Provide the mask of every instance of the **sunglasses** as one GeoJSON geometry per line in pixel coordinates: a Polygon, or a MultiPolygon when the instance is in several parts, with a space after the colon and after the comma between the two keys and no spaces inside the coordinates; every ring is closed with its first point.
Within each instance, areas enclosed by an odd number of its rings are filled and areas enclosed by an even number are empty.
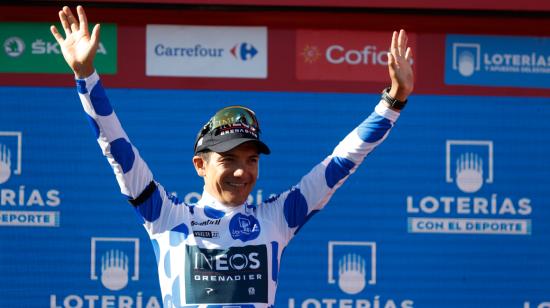
{"type": "Polygon", "coordinates": [[[202,137],[209,133],[215,136],[221,135],[225,131],[239,127],[247,130],[257,136],[260,132],[259,123],[253,111],[243,106],[230,106],[220,110],[205,124],[200,133],[200,137],[202,137]]]}
{"type": "Polygon", "coordinates": [[[204,136],[209,135],[212,137],[223,135],[227,133],[231,133],[237,130],[250,134],[258,140],[260,131],[259,124],[254,112],[248,108],[241,106],[228,106],[218,111],[202,128],[196,140],[195,149],[196,149],[199,142],[204,136]]]}

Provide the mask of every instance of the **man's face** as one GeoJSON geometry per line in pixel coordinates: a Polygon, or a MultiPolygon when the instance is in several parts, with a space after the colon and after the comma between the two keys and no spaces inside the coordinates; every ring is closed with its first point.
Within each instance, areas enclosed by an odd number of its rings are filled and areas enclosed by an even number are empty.
{"type": "Polygon", "coordinates": [[[238,206],[242,204],[246,201],[256,182],[258,174],[259,155],[256,145],[251,142],[246,142],[227,152],[221,153],[210,152],[208,159],[198,156],[193,157],[193,161],[198,174],[204,178],[205,184],[205,190],[219,201],[228,206],[238,206]]]}

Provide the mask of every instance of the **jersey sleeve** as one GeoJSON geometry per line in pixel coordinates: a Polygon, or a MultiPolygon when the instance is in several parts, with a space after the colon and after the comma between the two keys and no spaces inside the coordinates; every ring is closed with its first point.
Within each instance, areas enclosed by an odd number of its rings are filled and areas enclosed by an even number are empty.
{"type": "MultiPolygon", "coordinates": [[[[291,239],[308,220],[312,216],[325,206],[333,194],[361,164],[366,156],[385,140],[398,118],[399,113],[390,109],[381,101],[375,108],[374,112],[339,143],[330,155],[299,180],[299,183],[273,200],[266,201],[265,210],[283,210],[279,223],[282,225],[280,229],[287,241],[291,239]],[[277,203],[272,206],[268,203],[277,203]]],[[[265,215],[275,216],[274,212],[265,215]]]]}
{"type": "Polygon", "coordinates": [[[122,127],[111,105],[99,78],[95,71],[90,77],[76,80],[78,93],[83,107],[103,154],[107,159],[113,170],[122,194],[126,196],[138,213],[144,220],[144,225],[150,236],[154,234],[176,227],[174,223],[182,220],[181,215],[186,215],[185,206],[178,206],[181,204],[176,199],[169,196],[163,187],[153,179],[153,174],[129,139],[122,127]]]}

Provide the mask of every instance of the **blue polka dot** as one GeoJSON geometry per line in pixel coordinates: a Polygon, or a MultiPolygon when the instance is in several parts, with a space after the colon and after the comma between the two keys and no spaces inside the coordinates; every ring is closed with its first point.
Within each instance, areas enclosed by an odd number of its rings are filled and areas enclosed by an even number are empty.
{"type": "Polygon", "coordinates": [[[350,171],[355,165],[353,162],[345,158],[339,157],[333,157],[327,167],[325,171],[325,177],[327,184],[328,188],[333,188],[338,182],[348,175],[349,175],[350,171]]]}
{"type": "Polygon", "coordinates": [[[120,138],[115,140],[110,143],[111,152],[116,162],[121,165],[124,173],[126,173],[131,170],[135,159],[135,155],[133,151],[132,146],[128,141],[123,138],[120,138]]]}
{"type": "Polygon", "coordinates": [[[169,294],[165,296],[163,300],[163,307],[166,308],[172,308],[173,306],[172,300],[172,296],[169,294]]]}
{"type": "Polygon", "coordinates": [[[185,224],[181,224],[171,230],[169,237],[169,241],[171,246],[173,247],[178,246],[188,237],[189,233],[189,229],[185,224]]]}
{"type": "Polygon", "coordinates": [[[166,277],[170,278],[171,276],[171,271],[170,254],[170,250],[168,250],[164,258],[164,269],[166,277]]]}
{"type": "Polygon", "coordinates": [[[86,87],[86,83],[85,80],[81,79],[77,79],[76,81],[77,89],[78,93],[82,94],[86,94],[88,92],[86,87]]]}
{"type": "Polygon", "coordinates": [[[158,188],[156,188],[149,198],[137,207],[137,209],[141,215],[146,221],[151,222],[155,221],[160,217],[162,206],[162,200],[158,188]]]}
{"type": "Polygon", "coordinates": [[[376,113],[372,113],[368,118],[359,125],[358,130],[358,134],[361,140],[366,142],[371,143],[375,142],[381,139],[392,126],[391,121],[381,116],[376,113]]]}
{"type": "Polygon", "coordinates": [[[174,205],[178,206],[179,205],[184,204],[176,195],[172,194],[168,194],[167,196],[169,200],[171,200],[174,204],[174,205]]]}
{"type": "Polygon", "coordinates": [[[209,206],[205,206],[204,208],[204,212],[207,217],[214,219],[219,219],[225,216],[225,212],[215,209],[209,206]]]}
{"type": "Polygon", "coordinates": [[[151,242],[152,244],[156,259],[158,265],[160,258],[160,247],[157,240],[153,239],[151,242]]]}
{"type": "Polygon", "coordinates": [[[98,139],[100,132],[99,127],[97,123],[93,118],[88,115],[86,115],[87,117],[87,119],[94,133],[96,139],[98,139]]]}
{"type": "Polygon", "coordinates": [[[174,281],[172,287],[172,303],[177,307],[179,307],[181,303],[180,298],[180,284],[179,279],[181,278],[178,276],[174,281]]]}
{"type": "Polygon", "coordinates": [[[279,265],[278,252],[279,246],[278,242],[274,241],[271,242],[272,256],[272,280],[275,282],[277,282],[278,277],[279,265]]]}
{"type": "Polygon", "coordinates": [[[99,80],[92,90],[90,94],[91,102],[95,111],[98,115],[105,116],[109,115],[114,111],[107,97],[103,87],[99,80]]]}
{"type": "Polygon", "coordinates": [[[299,189],[295,189],[290,192],[285,201],[284,206],[284,212],[285,218],[289,227],[291,228],[299,226],[305,222],[306,217],[308,209],[307,203],[305,197],[301,193],[299,189]]]}

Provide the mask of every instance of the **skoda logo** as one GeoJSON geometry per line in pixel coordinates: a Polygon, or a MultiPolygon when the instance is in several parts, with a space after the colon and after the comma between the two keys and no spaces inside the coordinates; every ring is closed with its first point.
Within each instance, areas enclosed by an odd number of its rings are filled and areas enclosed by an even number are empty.
{"type": "Polygon", "coordinates": [[[24,44],[23,40],[18,37],[11,37],[6,39],[3,46],[4,46],[4,50],[7,55],[11,57],[19,57],[23,52],[25,48],[25,44],[24,44]]]}

